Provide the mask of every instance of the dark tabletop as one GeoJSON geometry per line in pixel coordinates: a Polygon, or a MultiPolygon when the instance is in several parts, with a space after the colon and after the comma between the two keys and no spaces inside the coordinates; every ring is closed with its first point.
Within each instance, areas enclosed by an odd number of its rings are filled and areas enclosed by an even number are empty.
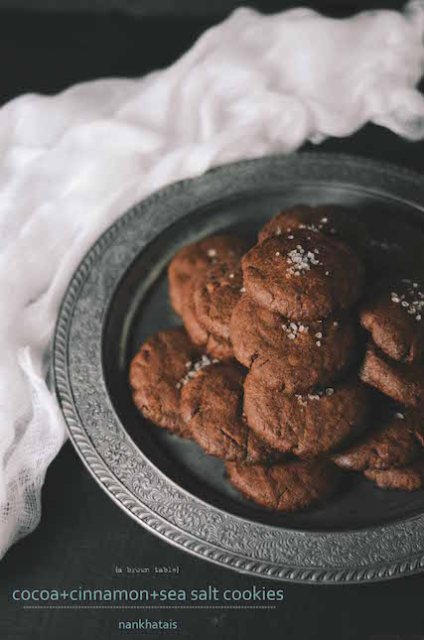
{"type": "MultiPolygon", "coordinates": [[[[195,558],[162,542],[127,517],[102,491],[87,472],[68,442],[50,467],[43,492],[43,514],[41,523],[34,533],[15,545],[0,563],[0,640],[51,640],[119,638],[126,634],[117,630],[117,620],[123,616],[115,611],[40,611],[24,610],[9,599],[13,588],[65,588],[76,587],[109,588],[123,586],[197,589],[206,584],[247,589],[253,584],[270,586],[275,583],[243,576],[195,558]],[[178,572],[167,575],[116,576],[116,567],[169,567],[178,572]]],[[[104,76],[135,76],[168,64],[192,44],[197,35],[215,20],[209,17],[135,18],[116,14],[73,16],[0,12],[0,58],[3,64],[0,86],[0,103],[26,91],[55,92],[77,81],[104,76]]],[[[423,592],[424,575],[378,584],[337,587],[319,587],[284,584],[284,603],[273,611],[182,610],[172,614],[182,625],[181,637],[206,640],[210,638],[278,638],[282,640],[424,640],[423,592]]],[[[406,143],[385,130],[369,126],[347,140],[331,140],[320,146],[319,150],[347,152],[391,161],[424,171],[424,143],[406,143]]],[[[139,612],[132,612],[125,617],[135,620],[139,612]]],[[[340,9],[337,3],[332,9],[337,13],[340,9]]],[[[161,612],[164,620],[170,612],[161,612]]]]}

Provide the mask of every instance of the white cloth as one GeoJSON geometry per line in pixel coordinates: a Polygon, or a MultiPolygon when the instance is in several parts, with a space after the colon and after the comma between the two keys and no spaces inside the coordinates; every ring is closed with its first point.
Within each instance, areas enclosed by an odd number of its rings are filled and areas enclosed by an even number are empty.
{"type": "Polygon", "coordinates": [[[385,11],[367,12],[345,20],[327,19],[305,8],[266,17],[252,10],[239,9],[221,24],[207,31],[186,55],[167,69],[137,80],[111,79],[77,85],[53,97],[25,95],[7,103],[0,112],[0,558],[14,541],[32,530],[40,519],[40,493],[47,467],[66,438],[63,419],[45,383],[46,357],[61,297],[78,262],[100,233],[130,206],[165,183],[200,174],[213,165],[272,152],[292,152],[307,140],[318,142],[327,136],[347,136],[371,120],[408,138],[417,139],[424,135],[424,101],[414,88],[423,71],[424,4],[415,2],[402,13],[385,11]]]}

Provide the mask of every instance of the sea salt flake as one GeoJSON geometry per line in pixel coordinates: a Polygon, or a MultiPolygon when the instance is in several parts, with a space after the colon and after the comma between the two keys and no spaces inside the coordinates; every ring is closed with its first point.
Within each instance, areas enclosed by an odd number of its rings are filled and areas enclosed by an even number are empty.
{"type": "Polygon", "coordinates": [[[215,358],[211,359],[206,355],[202,355],[202,357],[197,361],[193,363],[192,362],[188,362],[184,365],[189,369],[186,374],[182,379],[177,382],[176,387],[178,389],[185,385],[189,380],[194,378],[200,370],[209,365],[218,363],[219,359],[215,358]]]}

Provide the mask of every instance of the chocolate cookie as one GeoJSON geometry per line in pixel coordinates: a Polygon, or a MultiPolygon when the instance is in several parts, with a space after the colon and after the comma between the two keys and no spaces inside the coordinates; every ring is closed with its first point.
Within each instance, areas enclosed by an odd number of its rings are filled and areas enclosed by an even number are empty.
{"type": "Polygon", "coordinates": [[[230,340],[225,339],[208,332],[199,321],[194,306],[194,298],[190,297],[187,301],[182,313],[185,328],[193,343],[207,353],[213,358],[218,358],[218,360],[226,360],[234,356],[233,347],[230,340]]]}
{"type": "Polygon", "coordinates": [[[241,367],[232,361],[218,364],[213,364],[203,369],[184,386],[181,397],[181,413],[193,439],[207,453],[225,460],[249,463],[268,462],[272,459],[272,452],[248,427],[242,416],[242,402],[244,373],[241,367]]]}
{"type": "Polygon", "coordinates": [[[363,274],[362,264],[347,246],[335,239],[322,234],[301,229],[289,234],[270,237],[254,247],[243,257],[242,262],[245,289],[249,295],[258,305],[281,314],[292,320],[306,321],[325,318],[341,309],[348,308],[358,300],[362,288],[363,274]]]}
{"type": "Polygon", "coordinates": [[[332,457],[333,461],[339,466],[347,469],[356,470],[376,469],[383,470],[407,465],[420,452],[417,440],[417,432],[421,441],[423,433],[424,418],[411,410],[402,412],[397,412],[381,427],[366,435],[364,439],[360,442],[337,454],[332,457]]]}
{"type": "Polygon", "coordinates": [[[248,245],[246,239],[231,235],[213,235],[181,248],[171,261],[168,268],[169,293],[172,306],[180,316],[188,299],[191,295],[191,286],[193,279],[212,265],[216,265],[229,259],[240,258],[247,249],[248,245]]]}
{"type": "Polygon", "coordinates": [[[420,364],[406,364],[393,361],[388,358],[371,343],[367,349],[360,373],[361,380],[366,383],[374,387],[387,396],[404,405],[423,410],[424,408],[424,365],[420,364]]]}
{"type": "Polygon", "coordinates": [[[364,472],[365,477],[375,482],[378,487],[386,489],[395,489],[407,491],[413,491],[422,488],[424,483],[424,460],[418,460],[408,466],[400,468],[393,468],[385,470],[369,469],[364,472]]]}
{"type": "Polygon", "coordinates": [[[317,385],[323,386],[335,380],[351,363],[356,354],[356,332],[352,321],[345,316],[303,323],[288,320],[279,314],[260,307],[246,295],[243,295],[234,310],[230,326],[230,334],[235,356],[239,362],[248,368],[268,386],[291,394],[308,390],[317,385]]]}
{"type": "Polygon", "coordinates": [[[196,313],[193,292],[193,283],[190,286],[191,293],[187,298],[182,309],[182,318],[186,329],[193,343],[213,357],[222,360],[228,359],[233,357],[233,348],[230,340],[220,337],[209,332],[201,323],[196,313]]]}
{"type": "Polygon", "coordinates": [[[366,387],[358,381],[351,381],[308,394],[297,394],[292,396],[270,389],[250,372],[245,379],[244,390],[244,411],[248,423],[252,430],[272,448],[282,452],[294,454],[301,457],[312,457],[332,450],[356,436],[366,426],[369,406],[369,395],[366,387]]]}
{"type": "Polygon", "coordinates": [[[392,279],[379,284],[376,289],[371,291],[360,311],[360,320],[363,327],[370,332],[374,343],[385,353],[393,359],[404,362],[418,362],[424,360],[424,289],[417,280],[408,278],[392,279]]]}
{"type": "Polygon", "coordinates": [[[242,294],[243,283],[240,260],[229,260],[210,267],[201,278],[195,280],[193,287],[193,296],[195,313],[199,321],[209,333],[224,340],[230,341],[230,321],[233,310],[242,294]]]}
{"type": "Polygon", "coordinates": [[[311,461],[293,461],[270,466],[256,465],[248,466],[233,462],[226,465],[228,477],[231,484],[247,498],[266,508],[279,511],[293,511],[302,509],[322,500],[334,492],[337,488],[340,475],[335,466],[324,460],[315,460],[311,461]]]}
{"type": "MultiPolygon", "coordinates": [[[[181,328],[176,328],[162,331],[150,337],[142,346],[131,362],[129,374],[129,380],[133,391],[132,395],[134,403],[144,416],[156,424],[180,435],[187,435],[187,428],[180,414],[180,394],[183,382],[191,370],[192,363],[198,361],[201,357],[200,353],[190,341],[185,330],[181,328]]],[[[210,362],[209,358],[205,358],[205,364],[210,362]]]]}
{"type": "Polygon", "coordinates": [[[302,229],[314,232],[318,232],[338,238],[353,248],[357,252],[361,250],[363,239],[366,235],[366,227],[355,210],[335,205],[325,205],[314,207],[303,205],[298,205],[282,211],[269,220],[260,231],[258,237],[260,243],[270,236],[288,234],[297,229],[302,229]]]}
{"type": "Polygon", "coordinates": [[[187,331],[192,341],[212,356],[221,359],[231,358],[233,354],[231,343],[224,335],[217,334],[206,326],[197,315],[194,298],[194,288],[201,289],[205,283],[210,281],[210,277],[205,274],[211,269],[231,272],[234,265],[238,265],[241,256],[247,247],[247,241],[243,238],[221,235],[223,236],[211,236],[201,241],[188,246],[179,251],[171,262],[168,269],[169,288],[172,306],[181,316],[187,331]]]}

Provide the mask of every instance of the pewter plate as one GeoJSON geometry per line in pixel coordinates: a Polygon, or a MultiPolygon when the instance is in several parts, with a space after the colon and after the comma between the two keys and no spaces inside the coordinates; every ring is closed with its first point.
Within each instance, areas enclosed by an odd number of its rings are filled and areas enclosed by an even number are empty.
{"type": "Polygon", "coordinates": [[[261,510],[239,496],[225,481],[223,463],[202,453],[195,444],[178,438],[148,424],[133,407],[127,383],[128,363],[142,340],[156,331],[179,323],[169,306],[165,271],[169,260],[179,247],[214,232],[232,229],[253,234],[266,219],[282,208],[297,203],[316,204],[333,203],[359,207],[363,216],[372,216],[377,210],[424,227],[424,178],[403,169],[348,156],[299,153],[290,157],[276,156],[222,166],[196,179],[183,181],[164,188],[131,209],[103,234],[86,256],[73,277],[63,301],[54,339],[53,372],[56,391],[74,446],[93,476],[107,493],[128,515],[167,541],[202,558],[256,576],[311,583],[353,583],[382,580],[419,572],[424,566],[424,491],[410,493],[382,491],[359,476],[347,477],[344,488],[328,503],[303,513],[284,515],[261,510]]]}

